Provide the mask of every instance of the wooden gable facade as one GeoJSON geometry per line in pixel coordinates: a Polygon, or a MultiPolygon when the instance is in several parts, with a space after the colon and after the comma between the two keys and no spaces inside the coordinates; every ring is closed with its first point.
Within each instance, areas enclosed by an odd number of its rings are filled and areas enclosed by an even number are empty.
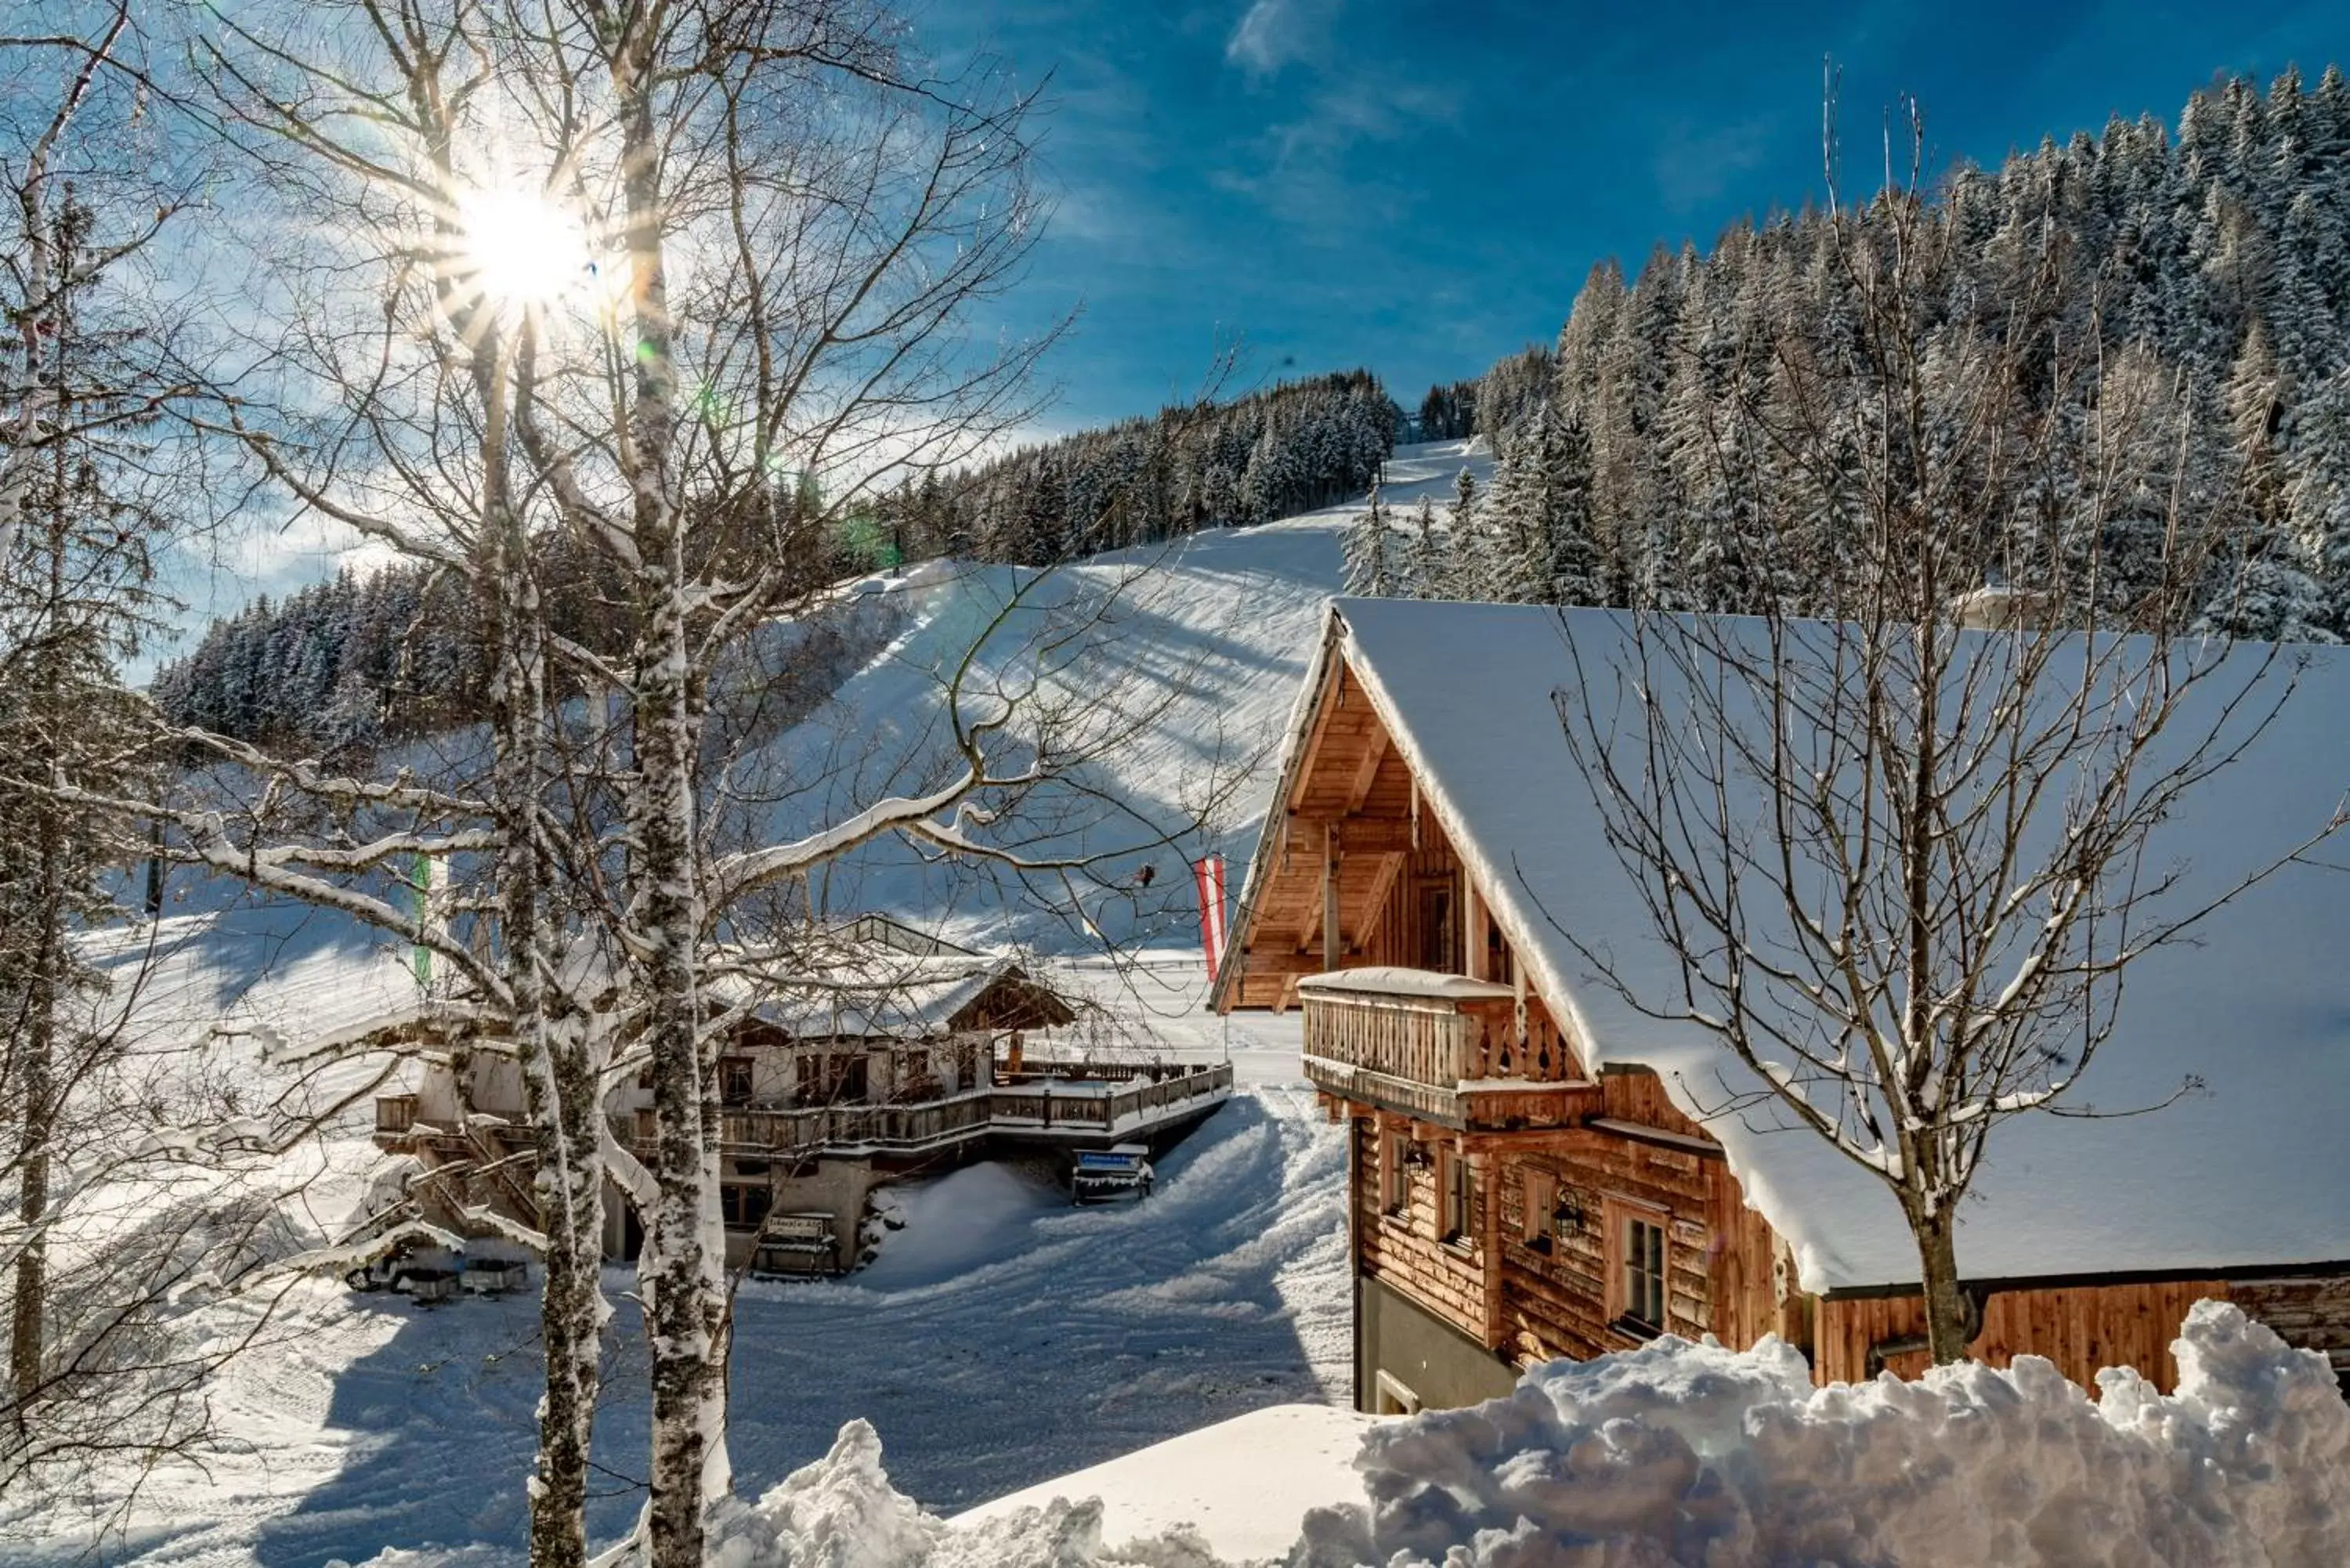
{"type": "MultiPolygon", "coordinates": [[[[1212,995],[1217,1008],[1304,1009],[1305,1066],[1330,1116],[1349,1128],[1348,1234],[1355,1262],[1357,1406],[1388,1411],[1466,1403],[1503,1394],[1532,1362],[1625,1350],[1665,1332],[1744,1347],[1773,1333],[1804,1350],[1823,1383],[1925,1369],[1922,1306],[1915,1293],[1806,1293],[1789,1247],[1746,1199],[1716,1140],[1672,1104],[1656,1075],[1639,1068],[1591,1071],[1564,999],[1545,997],[1518,961],[1477,879],[1367,689],[1347,664],[1341,625],[1335,616],[1212,995]]],[[[2106,1278],[1979,1285],[1985,1313],[1975,1357],[1999,1366],[2021,1353],[2044,1355],[2086,1386],[2103,1366],[2131,1365],[2168,1389],[2178,1378],[2169,1347],[2189,1306],[2205,1296],[2232,1297],[2293,1342],[2350,1362],[2350,1285],[2333,1280],[2106,1278]]]]}

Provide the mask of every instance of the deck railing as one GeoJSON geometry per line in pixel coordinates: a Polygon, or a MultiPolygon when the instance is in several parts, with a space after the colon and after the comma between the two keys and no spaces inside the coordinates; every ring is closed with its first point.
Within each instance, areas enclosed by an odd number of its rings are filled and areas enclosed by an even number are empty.
{"type": "Polygon", "coordinates": [[[845,1106],[770,1110],[752,1108],[725,1110],[721,1116],[721,1138],[723,1145],[756,1149],[791,1150],[837,1146],[918,1148],[984,1126],[989,1119],[989,1096],[982,1091],[940,1100],[897,1106],[845,1106]]]}
{"type": "Polygon", "coordinates": [[[1132,1067],[1082,1075],[1095,1083],[1125,1082],[1128,1086],[1105,1093],[1083,1093],[1057,1085],[1070,1079],[1021,1082],[916,1104],[773,1109],[743,1108],[722,1112],[721,1142],[731,1148],[783,1152],[835,1148],[920,1149],[981,1135],[1000,1125],[1013,1131],[1059,1129],[1112,1131],[1130,1121],[1231,1090],[1233,1071],[1230,1064],[1164,1069],[1157,1079],[1139,1080],[1132,1067]]]}
{"type": "Polygon", "coordinates": [[[1445,1087],[1486,1075],[1482,1057],[1483,1030],[1480,1020],[1441,999],[1309,992],[1302,1002],[1305,1055],[1421,1085],[1445,1087]]]}

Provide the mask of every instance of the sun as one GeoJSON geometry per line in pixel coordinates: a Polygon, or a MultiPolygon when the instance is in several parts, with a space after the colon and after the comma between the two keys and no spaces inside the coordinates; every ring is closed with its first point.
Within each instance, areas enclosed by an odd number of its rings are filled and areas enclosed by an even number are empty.
{"type": "Polygon", "coordinates": [[[487,187],[466,192],[456,203],[463,264],[470,282],[488,300],[508,306],[545,306],[586,286],[591,275],[591,256],[585,232],[576,218],[536,191],[517,187],[487,187]]]}

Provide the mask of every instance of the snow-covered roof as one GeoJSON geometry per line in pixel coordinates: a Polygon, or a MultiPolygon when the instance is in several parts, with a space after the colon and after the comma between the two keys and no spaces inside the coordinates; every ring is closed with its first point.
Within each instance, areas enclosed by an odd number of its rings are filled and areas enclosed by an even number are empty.
{"type": "MultiPolygon", "coordinates": [[[[2193,1077],[2207,1086],[2147,1115],[2087,1119],[2030,1115],[1997,1126],[1957,1238],[1961,1270],[1975,1280],[2273,1267],[2350,1260],[2350,970],[2341,948],[2350,924],[2350,872],[2293,864],[2215,914],[2191,944],[2162,950],[2129,970],[2116,1033],[2068,1104],[2110,1110],[2163,1104],[2193,1077]]],[[[1708,1116],[1757,1084],[1700,1027],[1651,1018],[1596,976],[1559,923],[1607,958],[1638,995],[1671,996],[1680,971],[1605,835],[1599,811],[1562,731],[1553,693],[1607,680],[1630,659],[1631,618],[1615,612],[1425,602],[1338,600],[1332,628],[1345,657],[1540,991],[1572,1015],[1594,1061],[1652,1068],[1679,1106],[1720,1139],[1748,1199],[1794,1248],[1804,1285],[1814,1291],[1914,1283],[1919,1272],[1907,1227],[1887,1189],[1775,1106],[1708,1116]]],[[[2283,853],[2327,823],[2350,782],[2350,652],[2312,649],[2294,693],[2245,756],[2189,794],[2152,837],[2156,858],[2178,864],[2178,897],[2188,899],[2283,853]]]]}
{"type": "Polygon", "coordinates": [[[868,1038],[917,1039],[944,1032],[965,1009],[1001,981],[1034,988],[1052,1013],[1067,1014],[1066,1004],[1028,977],[1010,955],[975,955],[959,950],[937,955],[912,954],[890,944],[877,943],[830,948],[816,963],[799,954],[769,961],[736,952],[737,962],[720,971],[710,984],[713,1000],[731,1007],[756,998],[755,1016],[799,1038],[868,1038]]]}
{"type": "Polygon", "coordinates": [[[1296,983],[1299,991],[1411,996],[1457,1001],[1507,1000],[1515,996],[1512,986],[1462,976],[1402,967],[1367,966],[1300,976],[1296,983]]]}

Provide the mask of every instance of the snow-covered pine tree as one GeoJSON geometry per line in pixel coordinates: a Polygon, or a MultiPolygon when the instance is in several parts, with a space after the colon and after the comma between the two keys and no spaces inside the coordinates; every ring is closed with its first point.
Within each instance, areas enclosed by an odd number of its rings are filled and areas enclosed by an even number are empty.
{"type": "Polygon", "coordinates": [[[1534,406],[1501,465],[1492,488],[1477,513],[1471,536],[1479,557],[1479,596],[1505,603],[1594,604],[1600,599],[1599,556],[1592,536],[1590,445],[1582,424],[1546,399],[1534,406]]]}
{"type": "Polygon", "coordinates": [[[2265,540],[2237,560],[2192,628],[2197,634],[2275,642],[2336,642],[2333,608],[2314,576],[2305,568],[2287,541],[2265,540]]]}
{"type": "Polygon", "coordinates": [[[1450,564],[1443,535],[1439,532],[1432,498],[1422,493],[1416,507],[1407,581],[1411,597],[1423,599],[1443,599],[1451,597],[1449,590],[1450,564]]]}
{"type": "Polygon", "coordinates": [[[2291,535],[2303,557],[2311,563],[2325,602],[2325,624],[2338,639],[2350,641],[2350,369],[2336,374],[2302,410],[2298,421],[2300,478],[2292,499],[2291,535]]]}
{"type": "Polygon", "coordinates": [[[1344,545],[1344,589],[1349,596],[1375,597],[1408,597],[1402,542],[1393,527],[1378,485],[1371,486],[1367,506],[1348,530],[1344,545]]]}

